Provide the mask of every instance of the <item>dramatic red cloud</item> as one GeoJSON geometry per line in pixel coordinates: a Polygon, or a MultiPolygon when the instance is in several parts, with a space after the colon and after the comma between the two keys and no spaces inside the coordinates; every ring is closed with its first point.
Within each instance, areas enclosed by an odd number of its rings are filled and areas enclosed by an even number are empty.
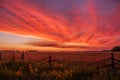
{"type": "Polygon", "coordinates": [[[79,47],[83,47],[85,46],[87,48],[91,46],[91,48],[98,46],[101,47],[109,47],[120,44],[120,22],[119,24],[120,18],[120,1],[116,0],[100,0],[102,1],[96,0],[74,0],[76,1],[70,0],[54,0],[50,2],[49,0],[22,0],[1,0],[0,5],[0,31],[16,33],[16,34],[38,36],[36,37],[41,37],[52,40],[54,42],[52,43],[46,43],[46,42],[41,44],[41,42],[28,42],[27,44],[35,46],[42,46],[61,47],[61,48],[68,47],[75,47],[73,48],[79,47]],[[82,43],[82,44],[78,46],[71,45],[67,46],[63,44],[68,43],[82,43]],[[88,45],[83,45],[85,42],[88,45]]]}

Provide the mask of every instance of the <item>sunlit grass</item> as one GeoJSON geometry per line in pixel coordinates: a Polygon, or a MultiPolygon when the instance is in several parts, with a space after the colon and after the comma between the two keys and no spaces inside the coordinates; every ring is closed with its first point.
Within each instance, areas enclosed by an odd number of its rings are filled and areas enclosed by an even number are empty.
{"type": "Polygon", "coordinates": [[[11,62],[6,62],[2,61],[1,63],[0,61],[0,80],[120,80],[120,75],[119,73],[117,74],[116,75],[111,72],[110,72],[105,69],[96,67],[97,66],[87,67],[89,68],[83,67],[78,66],[80,65],[72,66],[71,64],[71,66],[67,64],[61,63],[59,62],[58,64],[57,62],[52,64],[52,66],[51,66],[48,64],[41,64],[38,62],[25,62],[23,61],[19,62],[15,62],[9,61],[11,62]]]}

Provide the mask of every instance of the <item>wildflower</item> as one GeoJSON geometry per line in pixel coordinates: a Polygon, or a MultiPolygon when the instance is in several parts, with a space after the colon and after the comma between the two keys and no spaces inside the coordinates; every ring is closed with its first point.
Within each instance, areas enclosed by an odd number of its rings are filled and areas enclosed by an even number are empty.
{"type": "Polygon", "coordinates": [[[22,72],[23,71],[19,70],[15,73],[19,76],[22,76],[22,72]]]}
{"type": "Polygon", "coordinates": [[[32,72],[32,70],[33,72],[32,67],[30,63],[29,68],[30,72],[32,72]]]}
{"type": "Polygon", "coordinates": [[[38,72],[38,68],[35,68],[35,71],[38,72]]]}
{"type": "Polygon", "coordinates": [[[15,73],[19,76],[22,76],[22,68],[20,67],[18,71],[15,73]]]}

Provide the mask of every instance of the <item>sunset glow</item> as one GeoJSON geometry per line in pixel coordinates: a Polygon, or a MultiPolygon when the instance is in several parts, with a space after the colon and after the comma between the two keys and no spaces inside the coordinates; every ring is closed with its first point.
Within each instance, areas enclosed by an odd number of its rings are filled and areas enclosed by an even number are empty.
{"type": "Polygon", "coordinates": [[[0,49],[10,49],[14,48],[15,49],[34,49],[46,51],[53,50],[51,51],[58,50],[56,51],[65,50],[69,51],[76,50],[98,50],[109,49],[114,46],[119,45],[120,45],[120,0],[0,0],[0,49]]]}

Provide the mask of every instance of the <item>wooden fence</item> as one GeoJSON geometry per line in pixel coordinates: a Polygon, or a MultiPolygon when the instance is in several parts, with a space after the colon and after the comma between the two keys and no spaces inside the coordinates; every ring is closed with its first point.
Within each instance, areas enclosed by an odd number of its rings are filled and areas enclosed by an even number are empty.
{"type": "MultiPolygon", "coordinates": [[[[112,54],[111,52],[111,57],[109,58],[103,59],[99,61],[93,63],[87,64],[87,66],[92,65],[96,65],[105,64],[101,67],[105,68],[109,68],[111,71],[116,72],[118,70],[120,70],[119,65],[120,67],[120,60],[116,59],[113,52],[112,54]]],[[[47,63],[51,66],[54,61],[55,63],[56,59],[52,59],[54,58],[50,55],[49,56],[41,60],[40,59],[41,63],[47,63]]],[[[25,55],[25,53],[23,50],[21,53],[21,58],[20,58],[23,62],[25,58],[25,57],[24,53],[25,55]]],[[[13,51],[12,56],[12,60],[15,61],[15,55],[13,51]]],[[[0,53],[0,60],[2,60],[2,53],[0,53]]]]}
{"type": "Polygon", "coordinates": [[[111,52],[111,57],[109,58],[103,59],[99,61],[85,65],[87,66],[94,65],[98,65],[99,67],[99,65],[103,67],[101,68],[106,68],[110,71],[114,72],[115,73],[120,70],[120,60],[116,59],[113,52],[112,54],[111,52]]]}
{"type": "MultiPolygon", "coordinates": [[[[57,61],[55,60],[57,59],[52,59],[52,56],[50,54],[49,56],[39,61],[42,63],[47,63],[51,66],[53,62],[57,61]]],[[[20,57],[21,61],[24,61],[25,57],[24,53],[25,55],[25,52],[23,50],[21,53],[21,59],[20,57]]],[[[15,61],[15,55],[13,51],[12,56],[12,61],[15,61]]],[[[2,53],[0,53],[0,62],[2,59],[2,53]]]]}

